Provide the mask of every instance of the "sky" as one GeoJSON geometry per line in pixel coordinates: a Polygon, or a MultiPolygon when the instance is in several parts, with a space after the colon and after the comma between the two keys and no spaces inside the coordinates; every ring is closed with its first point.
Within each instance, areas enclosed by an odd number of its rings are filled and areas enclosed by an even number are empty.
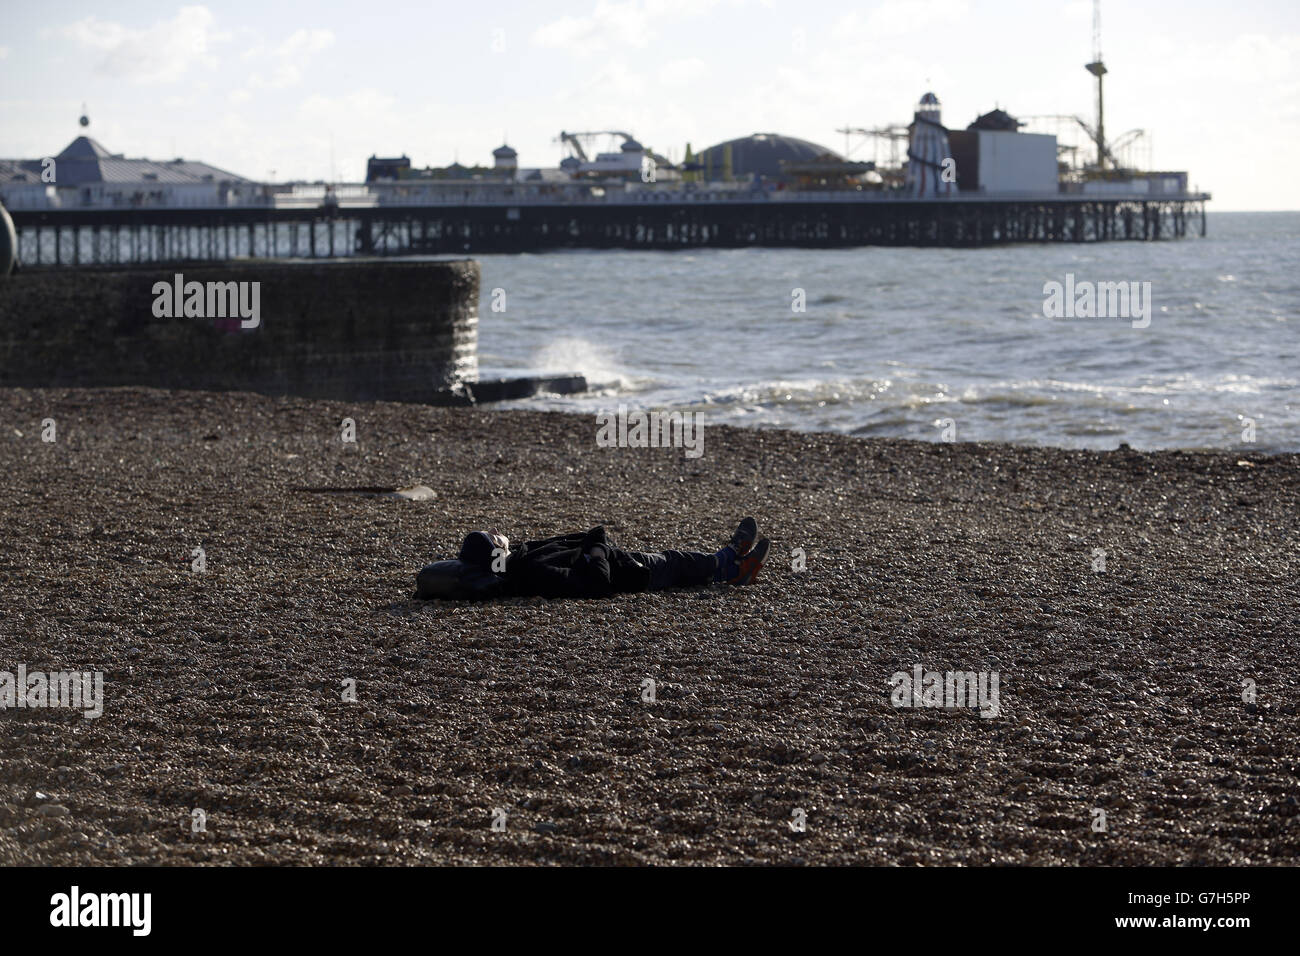
{"type": "MultiPolygon", "coordinates": [[[[109,149],[133,157],[198,159],[255,179],[361,181],[369,155],[409,155],[416,166],[491,162],[490,151],[508,138],[523,166],[554,166],[563,157],[559,131],[622,129],[669,158],[752,132],[778,132],[846,151],[842,128],[907,123],[921,94],[931,88],[941,100],[945,125],[959,129],[996,105],[1016,115],[1095,114],[1093,80],[1082,68],[1092,54],[1092,0],[565,0],[361,4],[328,0],[307,4],[262,0],[184,4],[130,0],[101,3],[0,0],[0,157],[32,159],[55,154],[77,135],[83,102],[92,121],[88,132],[109,149]]],[[[1106,126],[1111,138],[1140,127],[1152,168],[1189,170],[1191,184],[1214,194],[1211,210],[1300,210],[1300,184],[1290,169],[1300,150],[1300,4],[1293,0],[1195,0],[1123,3],[1103,0],[1101,47],[1106,65],[1106,126]]],[[[852,158],[872,159],[872,146],[851,138],[852,158]]]]}

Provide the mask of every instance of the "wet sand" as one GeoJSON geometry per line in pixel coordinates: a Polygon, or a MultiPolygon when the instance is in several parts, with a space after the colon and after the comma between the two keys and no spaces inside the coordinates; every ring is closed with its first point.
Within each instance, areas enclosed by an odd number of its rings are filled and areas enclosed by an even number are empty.
{"type": "Polygon", "coordinates": [[[0,864],[651,864],[1294,864],[1300,856],[1300,764],[1296,640],[1300,627],[1300,456],[1068,451],[987,444],[937,444],[708,427],[702,459],[671,449],[597,449],[591,418],[155,390],[0,390],[0,484],[4,489],[0,573],[0,670],[102,670],[105,714],[96,720],[59,708],[0,712],[0,864]],[[754,513],[775,550],[758,583],[583,601],[508,600],[481,606],[411,600],[414,573],[426,561],[453,555],[465,530],[494,525],[518,540],[605,523],[629,547],[719,548],[741,515],[754,513]],[[890,676],[915,668],[998,672],[1000,714],[890,704],[890,676]],[[419,484],[436,489],[430,501],[294,490],[419,484]],[[356,444],[339,440],[344,417],[356,420],[356,444]],[[40,440],[44,418],[55,419],[56,442],[40,440]],[[192,571],[192,549],[202,546],[207,571],[192,571]],[[806,571],[792,570],[791,549],[806,552],[806,571]],[[193,810],[206,813],[206,830],[193,833],[193,810]]]}

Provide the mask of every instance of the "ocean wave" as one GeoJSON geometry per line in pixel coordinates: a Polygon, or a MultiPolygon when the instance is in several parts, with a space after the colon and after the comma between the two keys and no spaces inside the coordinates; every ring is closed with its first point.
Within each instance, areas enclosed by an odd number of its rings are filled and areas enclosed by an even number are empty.
{"type": "Polygon", "coordinates": [[[583,375],[595,389],[618,391],[632,388],[635,381],[616,364],[611,350],[578,337],[562,337],[546,343],[534,351],[532,364],[543,372],[552,374],[575,373],[583,375]]]}

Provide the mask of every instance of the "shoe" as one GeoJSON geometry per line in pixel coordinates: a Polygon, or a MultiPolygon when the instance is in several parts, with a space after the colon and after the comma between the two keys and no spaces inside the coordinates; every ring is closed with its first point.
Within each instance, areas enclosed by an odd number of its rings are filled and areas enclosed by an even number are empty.
{"type": "Polygon", "coordinates": [[[747,554],[739,559],[736,564],[737,574],[726,583],[742,587],[754,582],[764,562],[770,546],[769,539],[764,538],[759,540],[747,554]]]}
{"type": "Polygon", "coordinates": [[[754,517],[745,517],[741,521],[730,540],[729,545],[738,557],[743,557],[751,550],[758,533],[757,525],[754,517]]]}

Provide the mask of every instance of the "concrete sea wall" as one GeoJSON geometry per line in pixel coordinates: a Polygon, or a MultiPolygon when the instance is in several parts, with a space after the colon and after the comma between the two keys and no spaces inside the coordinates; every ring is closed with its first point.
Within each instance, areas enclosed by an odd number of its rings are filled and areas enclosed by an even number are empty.
{"type": "Polygon", "coordinates": [[[0,386],[42,387],[127,385],[254,392],[334,399],[438,402],[453,385],[477,379],[478,263],[471,260],[419,262],[376,259],[321,262],[256,261],[135,268],[18,271],[0,283],[0,386]],[[154,290],[160,282],[175,288],[177,273],[188,283],[245,283],[245,305],[256,282],[257,322],[218,315],[209,296],[189,299],[191,315],[167,317],[167,304],[183,304],[189,296],[175,297],[154,290]]]}

